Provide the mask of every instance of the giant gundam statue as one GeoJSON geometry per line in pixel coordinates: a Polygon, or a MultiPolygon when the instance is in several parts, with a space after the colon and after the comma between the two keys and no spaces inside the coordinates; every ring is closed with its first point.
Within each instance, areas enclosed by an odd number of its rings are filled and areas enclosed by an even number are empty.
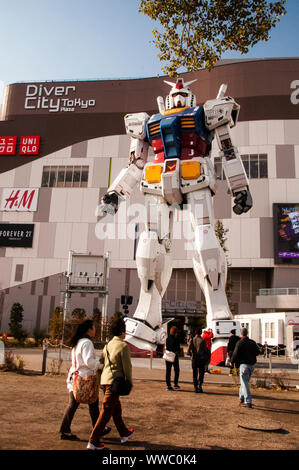
{"type": "Polygon", "coordinates": [[[172,269],[171,255],[173,222],[173,206],[189,211],[194,238],[193,268],[198,282],[205,297],[207,313],[207,327],[213,328],[212,364],[220,364],[224,361],[229,331],[236,326],[229,307],[225,291],[227,272],[227,264],[225,255],[214,232],[214,216],[212,199],[216,192],[217,180],[211,157],[211,141],[216,137],[222,159],[222,165],[228,186],[228,190],[234,200],[233,211],[237,214],[245,213],[253,206],[247,176],[237,148],[232,144],[231,129],[237,123],[240,107],[231,97],[225,95],[227,85],[221,85],[216,99],[206,101],[203,106],[196,106],[196,97],[188,87],[194,80],[184,84],[183,78],[177,78],[176,83],[164,82],[171,86],[171,90],[165,101],[159,96],[157,100],[159,113],[150,116],[145,112],[126,115],[124,119],[127,134],[131,137],[129,164],[122,170],[108,189],[101,202],[102,212],[115,214],[121,201],[128,198],[138,184],[144,196],[147,215],[145,230],[141,233],[136,255],[137,268],[141,286],[139,301],[133,318],[126,317],[126,341],[133,346],[133,350],[156,350],[158,344],[165,344],[166,334],[162,321],[162,299],[171,277],[172,269]],[[149,145],[153,148],[154,162],[148,162],[149,145]]]}

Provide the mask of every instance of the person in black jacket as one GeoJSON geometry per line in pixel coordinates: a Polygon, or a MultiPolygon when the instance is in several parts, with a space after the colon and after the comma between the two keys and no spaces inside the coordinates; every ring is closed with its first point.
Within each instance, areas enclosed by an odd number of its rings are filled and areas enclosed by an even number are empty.
{"type": "Polygon", "coordinates": [[[194,338],[190,341],[187,354],[191,356],[192,361],[193,379],[194,389],[195,393],[203,393],[202,385],[204,380],[204,376],[205,372],[207,359],[209,357],[209,351],[206,345],[206,341],[201,336],[202,332],[202,328],[197,328],[195,332],[194,338]]]}
{"type": "Polygon", "coordinates": [[[178,356],[180,351],[180,343],[178,335],[178,331],[177,327],[173,326],[170,330],[170,334],[167,338],[166,343],[166,350],[175,353],[175,358],[174,362],[166,361],[166,380],[167,390],[170,391],[181,389],[179,385],[178,385],[180,370],[179,364],[179,360],[178,356]],[[171,373],[172,365],[174,368],[174,386],[172,389],[171,382],[171,373]]]}
{"type": "Polygon", "coordinates": [[[234,351],[235,347],[237,343],[240,339],[240,337],[236,335],[236,330],[234,329],[230,331],[230,335],[227,347],[227,353],[230,359],[230,371],[229,375],[232,375],[232,372],[235,366],[235,364],[231,362],[232,355],[234,351]]]}
{"type": "Polygon", "coordinates": [[[234,351],[232,355],[231,361],[240,367],[240,387],[239,392],[240,404],[243,404],[248,407],[252,409],[252,400],[249,383],[250,379],[255,367],[256,362],[256,358],[259,353],[259,349],[255,341],[248,338],[248,332],[246,328],[241,328],[241,339],[237,343],[235,347],[234,351]]]}

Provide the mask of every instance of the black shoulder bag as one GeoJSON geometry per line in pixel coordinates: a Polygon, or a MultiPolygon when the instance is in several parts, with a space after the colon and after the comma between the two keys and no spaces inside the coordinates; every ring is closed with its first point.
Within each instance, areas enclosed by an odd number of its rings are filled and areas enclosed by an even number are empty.
{"type": "MultiPolygon", "coordinates": [[[[132,387],[132,383],[128,380],[126,379],[122,376],[113,379],[112,388],[112,392],[116,393],[121,396],[125,396],[130,394],[132,387]]],[[[107,346],[106,345],[106,350],[112,375],[113,375],[110,358],[107,346]]]]}

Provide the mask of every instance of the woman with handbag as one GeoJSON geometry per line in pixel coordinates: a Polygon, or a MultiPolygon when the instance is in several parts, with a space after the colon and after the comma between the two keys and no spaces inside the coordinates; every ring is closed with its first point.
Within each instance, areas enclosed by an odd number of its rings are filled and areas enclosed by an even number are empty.
{"type": "MultiPolygon", "coordinates": [[[[88,319],[79,324],[69,343],[72,348],[72,365],[69,371],[67,382],[67,387],[69,391],[69,403],[65,411],[60,429],[61,439],[66,440],[78,440],[77,436],[71,433],[71,424],[75,413],[81,403],[88,403],[92,424],[94,427],[99,415],[99,408],[98,387],[96,381],[96,375],[97,361],[94,347],[91,340],[95,334],[95,327],[92,320],[88,319]]],[[[105,434],[111,431],[111,428],[105,428],[105,434]]]]}
{"type": "Polygon", "coordinates": [[[176,326],[172,326],[170,330],[170,334],[167,338],[166,343],[166,350],[164,355],[166,366],[166,380],[167,390],[170,391],[181,389],[179,385],[178,385],[180,370],[179,364],[179,360],[178,356],[180,351],[180,343],[178,335],[178,331],[176,326]],[[171,373],[172,365],[174,368],[174,388],[172,388],[171,383],[171,373]]]}
{"type": "Polygon", "coordinates": [[[101,387],[103,388],[104,396],[99,417],[91,434],[87,448],[91,450],[100,450],[104,448],[104,444],[100,440],[104,433],[105,426],[112,417],[120,436],[121,443],[127,442],[134,434],[134,429],[128,429],[124,423],[122,417],[122,410],[119,396],[130,393],[132,386],[132,368],[130,356],[130,350],[128,344],[124,342],[125,334],[125,321],[121,318],[117,318],[111,325],[111,332],[113,336],[112,340],[106,345],[103,351],[104,366],[101,377],[101,387]],[[128,390],[123,391],[119,388],[122,383],[129,386],[128,390]]]}

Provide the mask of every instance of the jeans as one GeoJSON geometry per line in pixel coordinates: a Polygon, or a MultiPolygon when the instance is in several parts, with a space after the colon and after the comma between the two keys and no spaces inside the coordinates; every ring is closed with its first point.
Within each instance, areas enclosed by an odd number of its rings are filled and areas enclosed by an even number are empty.
{"type": "Polygon", "coordinates": [[[240,370],[239,374],[240,378],[240,383],[239,396],[240,400],[243,399],[245,403],[251,403],[251,395],[249,383],[252,374],[254,370],[254,365],[245,364],[241,364],[240,366],[240,370]]]}
{"type": "MultiPolygon", "coordinates": [[[[76,401],[74,397],[73,392],[70,392],[69,397],[69,402],[64,414],[63,420],[60,429],[60,433],[71,433],[71,425],[74,415],[80,404],[76,401]]],[[[93,427],[97,421],[99,414],[99,402],[97,399],[97,401],[91,404],[89,404],[89,411],[93,427]]]]}
{"type": "Polygon", "coordinates": [[[121,437],[127,436],[130,432],[124,423],[122,417],[122,410],[121,405],[118,394],[112,391],[112,385],[103,385],[104,397],[102,403],[102,407],[97,421],[91,434],[89,441],[90,442],[95,445],[98,445],[101,437],[105,428],[111,417],[112,417],[115,425],[121,437]]]}
{"type": "Polygon", "coordinates": [[[169,361],[165,361],[166,363],[166,383],[168,387],[171,387],[171,373],[172,365],[174,368],[174,385],[178,385],[180,371],[178,355],[176,355],[173,363],[169,361]]]}

